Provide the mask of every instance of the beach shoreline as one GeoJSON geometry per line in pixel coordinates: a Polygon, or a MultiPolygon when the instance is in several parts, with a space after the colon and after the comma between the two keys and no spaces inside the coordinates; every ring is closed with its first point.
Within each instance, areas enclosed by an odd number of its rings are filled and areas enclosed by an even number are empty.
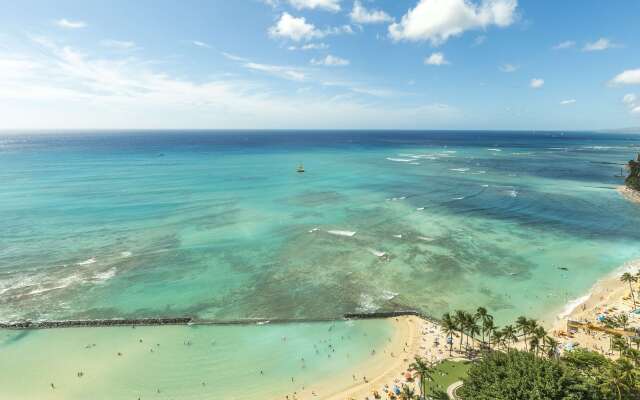
{"type": "Polygon", "coordinates": [[[636,316],[632,315],[633,304],[631,299],[629,285],[620,281],[620,276],[626,272],[636,275],[640,270],[640,259],[635,259],[624,264],[619,268],[597,281],[586,294],[567,303],[564,310],[556,316],[551,328],[551,335],[563,345],[571,343],[571,346],[577,346],[600,352],[606,355],[614,355],[609,346],[609,336],[603,333],[579,331],[569,333],[567,324],[569,320],[585,323],[596,323],[598,316],[616,313],[625,313],[630,315],[629,324],[640,323],[640,315],[636,316]]]}
{"type": "Polygon", "coordinates": [[[334,400],[373,398],[373,392],[377,391],[382,394],[383,388],[391,389],[396,385],[400,388],[404,383],[418,391],[415,381],[407,381],[405,376],[415,358],[419,356],[430,362],[435,363],[448,359],[448,353],[445,348],[446,338],[437,323],[426,320],[418,316],[407,315],[389,318],[385,319],[394,325],[395,333],[384,348],[376,350],[376,354],[364,363],[352,366],[353,374],[346,381],[342,379],[337,380],[333,377],[317,384],[305,391],[297,394],[296,399],[311,399],[334,400]],[[436,340],[440,345],[435,345],[436,340]]]}
{"type": "Polygon", "coordinates": [[[624,186],[619,186],[616,190],[626,199],[629,201],[640,204],[640,192],[639,192],[628,187],[623,185],[624,186]]]}

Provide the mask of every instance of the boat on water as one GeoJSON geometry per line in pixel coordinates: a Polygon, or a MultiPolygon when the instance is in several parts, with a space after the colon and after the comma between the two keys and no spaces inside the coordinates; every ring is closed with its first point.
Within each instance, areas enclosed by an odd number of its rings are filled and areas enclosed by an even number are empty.
{"type": "Polygon", "coordinates": [[[299,173],[304,173],[305,171],[303,164],[301,163],[297,168],[296,172],[297,171],[299,173]]]}

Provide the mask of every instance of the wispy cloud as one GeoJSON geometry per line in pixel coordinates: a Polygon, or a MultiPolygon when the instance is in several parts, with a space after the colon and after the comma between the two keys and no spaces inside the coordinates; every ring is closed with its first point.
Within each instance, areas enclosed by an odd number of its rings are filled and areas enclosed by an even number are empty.
{"type": "Polygon", "coordinates": [[[545,82],[543,79],[537,78],[532,78],[530,82],[530,87],[534,89],[538,89],[542,87],[543,86],[545,82]]]}
{"type": "Polygon", "coordinates": [[[192,44],[198,47],[205,48],[210,48],[212,47],[208,44],[204,42],[196,40],[194,40],[193,39],[192,44]]]}
{"type": "Polygon", "coordinates": [[[571,105],[576,103],[576,100],[574,99],[568,99],[560,101],[560,105],[571,105]]]}
{"type": "Polygon", "coordinates": [[[309,62],[314,65],[331,66],[348,66],[350,63],[350,61],[336,56],[331,55],[327,55],[325,58],[317,59],[313,59],[309,62]]]}
{"type": "Polygon", "coordinates": [[[612,48],[620,47],[620,45],[613,43],[607,38],[600,38],[594,42],[590,42],[585,44],[582,51],[588,52],[601,51],[606,50],[612,48]]]}
{"type": "Polygon", "coordinates": [[[104,47],[106,47],[119,50],[130,50],[136,48],[136,46],[135,42],[129,41],[122,41],[109,39],[105,39],[100,42],[100,44],[104,47]]]}
{"type": "Polygon", "coordinates": [[[293,51],[298,50],[305,50],[303,51],[312,50],[325,50],[329,48],[330,47],[328,44],[324,43],[310,43],[300,46],[289,46],[288,49],[293,51]]]}
{"type": "Polygon", "coordinates": [[[576,43],[576,42],[571,40],[567,40],[559,43],[553,46],[552,49],[556,50],[560,50],[567,49],[575,47],[576,43]]]}
{"type": "Polygon", "coordinates": [[[508,64],[504,64],[498,67],[500,71],[507,73],[511,73],[516,71],[520,68],[519,67],[518,65],[510,64],[506,63],[508,64]]]}
{"type": "Polygon", "coordinates": [[[59,27],[69,29],[79,29],[87,27],[88,25],[86,22],[82,21],[77,21],[69,20],[65,18],[63,18],[56,21],[55,20],[55,24],[59,27]]]}

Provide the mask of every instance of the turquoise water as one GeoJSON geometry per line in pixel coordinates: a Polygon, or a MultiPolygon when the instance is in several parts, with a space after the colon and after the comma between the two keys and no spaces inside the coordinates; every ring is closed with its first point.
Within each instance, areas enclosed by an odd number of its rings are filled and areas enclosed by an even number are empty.
{"type": "Polygon", "coordinates": [[[436,316],[451,309],[487,306],[500,322],[522,314],[540,318],[547,309],[559,310],[569,300],[583,294],[598,278],[640,255],[640,207],[623,200],[613,188],[621,183],[620,167],[640,150],[640,136],[583,133],[405,132],[136,132],[90,133],[19,134],[0,136],[0,319],[41,318],[77,318],[188,315],[213,318],[305,318],[338,317],[347,312],[416,308],[436,316]],[[307,172],[298,175],[294,168],[303,161],[307,172]]]}
{"type": "Polygon", "coordinates": [[[392,322],[371,320],[345,323],[305,323],[293,325],[235,326],[179,326],[120,328],[80,328],[28,331],[0,331],[0,399],[24,399],[105,399],[227,399],[231,400],[260,399],[283,399],[297,391],[299,398],[312,398],[311,391],[327,396],[326,381],[332,382],[335,388],[348,387],[354,373],[361,377],[360,366],[374,359],[370,351],[386,342],[393,335],[392,322]]]}

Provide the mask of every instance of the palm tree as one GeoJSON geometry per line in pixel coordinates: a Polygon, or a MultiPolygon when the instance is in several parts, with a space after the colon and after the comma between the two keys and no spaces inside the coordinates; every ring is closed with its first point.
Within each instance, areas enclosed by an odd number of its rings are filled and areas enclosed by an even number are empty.
{"type": "MultiPolygon", "coordinates": [[[[540,349],[540,345],[544,343],[544,339],[547,337],[547,333],[545,329],[541,326],[535,326],[530,333],[532,333],[534,338],[535,338],[537,343],[536,352],[536,357],[538,354],[538,350],[540,349]]],[[[534,321],[536,320],[529,320],[532,321],[537,325],[538,324],[534,321]]],[[[531,327],[534,324],[530,324],[531,327]]]]}
{"type": "Polygon", "coordinates": [[[400,395],[399,393],[399,398],[403,400],[414,400],[416,397],[414,389],[413,389],[407,385],[403,385],[402,388],[400,395]]]}
{"type": "MultiPolygon", "coordinates": [[[[506,343],[504,335],[502,331],[498,330],[496,330],[493,334],[493,339],[495,343],[496,349],[497,349],[502,345],[504,346],[506,343]]],[[[490,349],[492,341],[490,337],[488,343],[490,349]]]]}
{"type": "Polygon", "coordinates": [[[449,313],[445,313],[442,318],[441,322],[441,326],[445,334],[448,338],[449,349],[450,353],[450,357],[452,356],[453,336],[456,330],[456,323],[449,313]]]}
{"type": "Polygon", "coordinates": [[[475,317],[481,321],[482,325],[482,340],[483,344],[485,341],[485,325],[486,325],[488,321],[493,321],[493,316],[489,315],[486,308],[482,307],[478,307],[476,311],[475,317]]]}
{"type": "Polygon", "coordinates": [[[507,344],[507,351],[509,351],[509,349],[508,345],[509,341],[513,341],[514,345],[516,343],[518,339],[516,335],[516,330],[512,325],[508,325],[503,328],[502,333],[503,336],[507,344]]]}
{"type": "Polygon", "coordinates": [[[515,323],[517,328],[521,333],[524,337],[525,345],[527,342],[527,336],[529,324],[529,320],[525,317],[523,316],[519,316],[521,317],[518,317],[515,323]]]}
{"type": "Polygon", "coordinates": [[[537,336],[532,336],[529,341],[529,350],[530,352],[535,350],[536,355],[536,357],[540,346],[540,341],[537,336]]]}
{"type": "Polygon", "coordinates": [[[636,309],[636,303],[633,288],[632,283],[636,281],[636,277],[627,272],[620,277],[621,282],[625,282],[629,283],[633,304],[633,308],[636,309]]]}
{"type": "Polygon", "coordinates": [[[553,338],[549,336],[545,336],[544,338],[544,342],[546,347],[546,354],[548,358],[553,358],[557,359],[559,355],[557,349],[560,343],[553,338]]]}
{"type": "Polygon", "coordinates": [[[472,342],[472,348],[473,346],[473,340],[475,336],[480,333],[480,328],[477,323],[477,319],[474,314],[469,313],[465,313],[465,327],[467,331],[467,337],[466,346],[468,349],[468,340],[470,335],[472,342]]]}
{"type": "MultiPolygon", "coordinates": [[[[482,327],[483,333],[486,333],[488,338],[487,342],[490,350],[492,341],[491,338],[493,333],[494,334],[495,333],[497,328],[494,324],[492,317],[491,319],[486,319],[483,323],[482,327]]],[[[484,344],[484,340],[483,338],[483,342],[484,344]]]]}
{"type": "Polygon", "coordinates": [[[621,314],[616,317],[617,322],[625,331],[629,320],[628,316],[625,314],[621,314]]]}
{"type": "Polygon", "coordinates": [[[462,349],[462,344],[466,322],[466,314],[464,311],[460,310],[456,310],[454,313],[453,320],[454,321],[458,331],[460,332],[460,352],[462,349]]]}
{"type": "Polygon", "coordinates": [[[426,393],[426,389],[425,385],[427,380],[430,381],[434,378],[432,378],[433,368],[422,358],[416,355],[414,362],[409,365],[409,369],[414,372],[414,377],[417,377],[419,380],[419,386],[421,395],[420,397],[424,400],[426,393]]]}

